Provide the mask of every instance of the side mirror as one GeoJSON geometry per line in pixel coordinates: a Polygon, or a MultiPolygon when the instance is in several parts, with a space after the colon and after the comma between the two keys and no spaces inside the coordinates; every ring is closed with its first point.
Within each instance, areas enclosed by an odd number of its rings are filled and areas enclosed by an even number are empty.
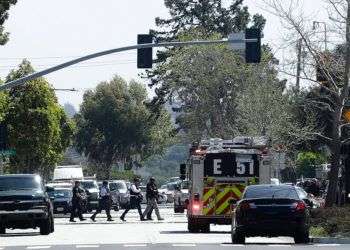
{"type": "Polygon", "coordinates": [[[46,186],[45,188],[45,192],[50,193],[48,192],[53,192],[55,189],[52,187],[46,186]]]}
{"type": "Polygon", "coordinates": [[[180,164],[180,178],[181,180],[185,180],[186,178],[186,164],[180,164]]]}

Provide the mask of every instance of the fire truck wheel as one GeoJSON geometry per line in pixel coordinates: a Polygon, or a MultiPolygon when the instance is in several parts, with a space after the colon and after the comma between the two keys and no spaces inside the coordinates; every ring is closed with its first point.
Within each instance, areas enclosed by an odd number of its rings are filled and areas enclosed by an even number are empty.
{"type": "Polygon", "coordinates": [[[232,240],[232,244],[245,244],[245,238],[244,234],[236,231],[235,231],[233,232],[232,232],[231,236],[232,240]]]}
{"type": "Polygon", "coordinates": [[[198,233],[199,231],[199,227],[198,223],[197,223],[192,219],[188,219],[188,229],[190,233],[198,233]]]}
{"type": "Polygon", "coordinates": [[[209,223],[207,224],[202,224],[201,227],[201,232],[204,233],[210,233],[210,224],[209,223]]]}

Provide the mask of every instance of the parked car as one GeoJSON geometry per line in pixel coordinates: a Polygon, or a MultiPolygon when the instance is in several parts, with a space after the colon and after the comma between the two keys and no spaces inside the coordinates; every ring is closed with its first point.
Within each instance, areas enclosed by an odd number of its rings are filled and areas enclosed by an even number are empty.
{"type": "Polygon", "coordinates": [[[40,234],[47,235],[54,232],[53,206],[47,192],[50,190],[45,190],[41,177],[37,175],[21,174],[23,175],[0,175],[0,234],[5,234],[7,229],[25,229],[40,228],[40,234]]]}
{"type": "Polygon", "coordinates": [[[177,189],[175,190],[174,197],[174,213],[184,213],[184,211],[187,207],[187,204],[189,196],[189,181],[187,180],[183,180],[185,181],[180,182],[177,189]]]}
{"type": "Polygon", "coordinates": [[[72,189],[68,188],[62,188],[58,187],[51,190],[48,194],[53,203],[53,208],[54,213],[59,214],[66,214],[71,212],[72,202],[72,189]]]}
{"type": "Polygon", "coordinates": [[[129,189],[127,187],[126,181],[124,180],[114,180],[110,182],[115,184],[112,184],[115,186],[116,190],[118,190],[119,194],[118,203],[119,201],[119,206],[124,209],[128,206],[130,199],[129,189]]]}
{"type": "Polygon", "coordinates": [[[71,182],[64,181],[66,182],[51,182],[46,184],[47,187],[58,188],[68,188],[72,189],[73,187],[73,183],[71,182]]]}
{"type": "Polygon", "coordinates": [[[96,180],[81,180],[81,187],[84,189],[87,196],[87,209],[89,212],[98,208],[99,202],[99,188],[96,180]]]}
{"type": "Polygon", "coordinates": [[[167,197],[167,203],[173,203],[174,201],[175,192],[177,185],[178,187],[178,182],[172,182],[174,183],[170,183],[166,184],[166,191],[165,193],[167,197]]]}
{"type": "MultiPolygon", "coordinates": [[[[233,214],[231,235],[233,244],[245,244],[245,237],[262,236],[274,237],[281,236],[289,236],[294,237],[295,243],[309,243],[310,213],[308,207],[300,196],[295,186],[283,185],[251,185],[246,188],[241,199],[237,204],[233,214]]],[[[231,200],[232,204],[236,201],[231,200]]]]}

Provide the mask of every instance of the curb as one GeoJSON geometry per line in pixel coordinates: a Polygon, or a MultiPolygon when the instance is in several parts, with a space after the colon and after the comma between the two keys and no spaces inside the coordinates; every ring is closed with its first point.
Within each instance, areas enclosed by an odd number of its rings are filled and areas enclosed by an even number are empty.
{"type": "Polygon", "coordinates": [[[328,237],[312,237],[314,238],[310,238],[311,243],[329,244],[350,244],[350,238],[346,238],[328,237]]]}

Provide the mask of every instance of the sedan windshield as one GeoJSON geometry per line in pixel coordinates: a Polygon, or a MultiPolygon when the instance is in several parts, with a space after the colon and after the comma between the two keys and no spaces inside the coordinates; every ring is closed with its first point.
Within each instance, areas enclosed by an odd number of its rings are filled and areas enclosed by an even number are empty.
{"type": "Polygon", "coordinates": [[[274,185],[270,186],[251,186],[246,189],[243,199],[267,198],[282,198],[295,199],[299,199],[298,195],[296,192],[294,187],[290,186],[279,186],[274,185]]]}
{"type": "Polygon", "coordinates": [[[68,198],[72,197],[72,191],[67,189],[63,189],[61,190],[56,190],[52,192],[49,192],[49,196],[51,197],[58,198],[68,198]]]}
{"type": "Polygon", "coordinates": [[[38,176],[34,177],[0,177],[0,191],[13,190],[26,190],[41,189],[42,187],[41,178],[38,176]]]}

